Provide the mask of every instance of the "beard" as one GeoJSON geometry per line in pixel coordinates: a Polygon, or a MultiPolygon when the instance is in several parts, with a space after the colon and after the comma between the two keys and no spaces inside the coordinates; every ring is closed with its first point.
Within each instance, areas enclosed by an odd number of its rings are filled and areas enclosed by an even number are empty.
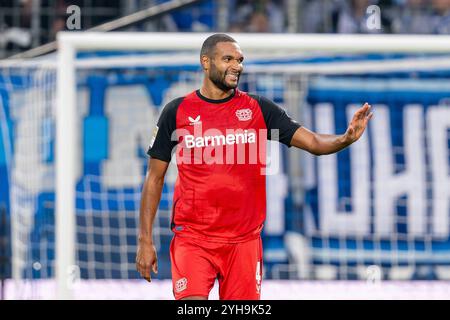
{"type": "Polygon", "coordinates": [[[240,75],[237,76],[237,79],[236,84],[228,84],[225,79],[227,72],[221,72],[216,68],[214,64],[211,64],[211,66],[209,78],[217,87],[223,91],[228,91],[237,87],[238,83],[239,83],[240,75]]]}

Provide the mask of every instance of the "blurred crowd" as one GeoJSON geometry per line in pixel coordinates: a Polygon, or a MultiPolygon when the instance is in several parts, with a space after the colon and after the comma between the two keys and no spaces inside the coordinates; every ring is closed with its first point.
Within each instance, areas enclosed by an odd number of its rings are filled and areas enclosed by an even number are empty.
{"type": "MultiPolygon", "coordinates": [[[[411,34],[450,34],[450,0],[307,0],[299,7],[298,18],[300,22],[296,32],[309,33],[388,33],[411,34]],[[367,12],[368,7],[375,5],[380,8],[379,13],[380,28],[369,28],[367,22],[373,11],[367,12]]],[[[230,31],[243,32],[287,32],[289,10],[295,9],[289,6],[289,0],[282,1],[260,0],[253,1],[247,0],[237,0],[230,21],[230,31]]]]}

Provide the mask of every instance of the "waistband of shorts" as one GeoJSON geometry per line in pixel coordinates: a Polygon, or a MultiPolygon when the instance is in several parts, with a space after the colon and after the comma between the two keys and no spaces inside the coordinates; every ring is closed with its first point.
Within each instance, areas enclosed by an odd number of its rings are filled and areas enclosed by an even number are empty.
{"type": "Polygon", "coordinates": [[[217,243],[226,244],[230,244],[241,243],[257,239],[261,236],[263,226],[262,225],[247,235],[240,237],[225,238],[206,235],[187,228],[182,231],[173,230],[175,236],[183,238],[190,238],[196,240],[217,243]]]}

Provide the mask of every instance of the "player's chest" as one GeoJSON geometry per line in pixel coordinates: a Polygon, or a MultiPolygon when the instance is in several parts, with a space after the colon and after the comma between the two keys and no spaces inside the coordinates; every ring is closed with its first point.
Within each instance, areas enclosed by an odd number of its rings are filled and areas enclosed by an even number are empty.
{"type": "Polygon", "coordinates": [[[229,103],[227,104],[193,104],[180,107],[177,113],[177,129],[181,129],[189,131],[198,131],[201,127],[202,131],[209,130],[218,130],[223,131],[231,129],[265,129],[265,124],[260,107],[256,104],[247,103],[229,103]]]}

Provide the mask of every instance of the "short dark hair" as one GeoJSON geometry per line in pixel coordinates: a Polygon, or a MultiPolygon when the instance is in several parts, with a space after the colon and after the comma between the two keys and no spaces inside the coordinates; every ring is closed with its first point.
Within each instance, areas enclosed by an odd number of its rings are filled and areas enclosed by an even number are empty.
{"type": "Polygon", "coordinates": [[[204,55],[210,57],[213,55],[215,47],[216,47],[217,43],[222,42],[232,42],[236,43],[236,40],[225,34],[219,33],[210,36],[204,41],[200,52],[200,57],[204,55]]]}

